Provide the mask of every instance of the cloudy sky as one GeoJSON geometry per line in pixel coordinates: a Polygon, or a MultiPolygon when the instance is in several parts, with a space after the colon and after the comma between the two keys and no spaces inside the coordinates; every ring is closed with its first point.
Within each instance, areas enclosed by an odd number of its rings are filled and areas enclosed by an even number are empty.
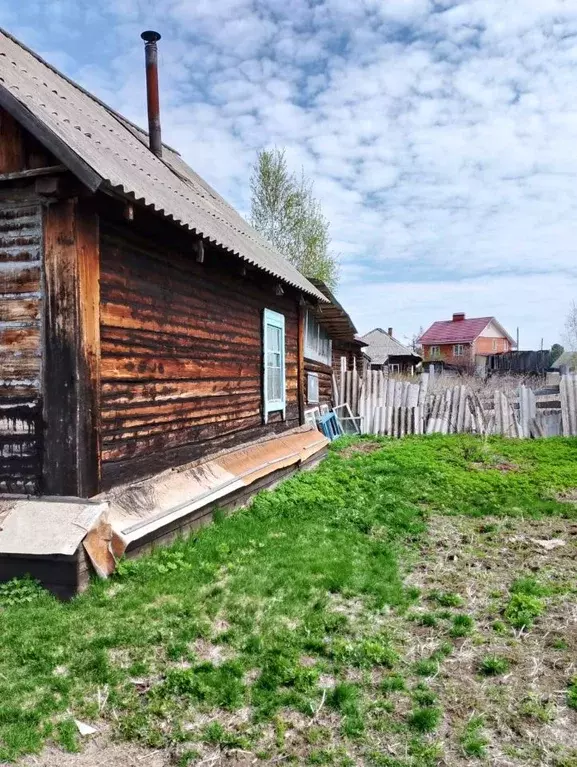
{"type": "Polygon", "coordinates": [[[141,30],[151,28],[161,31],[160,54],[163,139],[180,150],[188,162],[246,215],[249,208],[249,170],[259,147],[284,146],[293,169],[304,167],[331,223],[332,247],[341,257],[340,297],[362,333],[375,326],[392,327],[401,339],[458,310],[471,316],[496,315],[513,335],[519,325],[522,349],[559,341],[568,307],[577,297],[577,0],[153,0],[4,0],[0,7],[0,25],[134,121],[146,125],[141,30]]]}

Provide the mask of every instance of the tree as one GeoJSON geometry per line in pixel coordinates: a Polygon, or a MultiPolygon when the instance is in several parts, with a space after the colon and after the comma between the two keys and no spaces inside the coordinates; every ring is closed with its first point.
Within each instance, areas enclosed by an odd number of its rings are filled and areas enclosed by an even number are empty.
{"type": "Polygon", "coordinates": [[[556,343],[551,346],[550,355],[551,353],[551,364],[557,360],[564,352],[564,348],[560,343],[556,343]]]}
{"type": "Polygon", "coordinates": [[[569,313],[566,318],[565,327],[564,339],[566,347],[569,351],[577,351],[577,302],[572,302],[569,313]]]}
{"type": "Polygon", "coordinates": [[[259,150],[251,175],[251,223],[263,236],[305,276],[320,279],[333,290],[338,282],[338,264],[336,256],[329,251],[329,223],[323,214],[319,202],[313,197],[313,184],[302,174],[300,180],[288,169],[284,149],[259,150]]]}

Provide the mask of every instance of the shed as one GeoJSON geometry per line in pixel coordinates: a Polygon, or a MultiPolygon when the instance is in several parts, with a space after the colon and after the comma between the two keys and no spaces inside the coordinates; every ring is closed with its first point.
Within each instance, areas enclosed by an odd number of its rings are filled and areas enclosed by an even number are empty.
{"type": "MultiPolygon", "coordinates": [[[[0,494],[90,499],[172,468],[265,441],[274,453],[270,439],[298,432],[305,419],[305,304],[314,310],[329,303],[323,293],[277,252],[172,149],[161,143],[157,115],[150,113],[150,135],[98,100],[5,32],[0,33],[0,494]]],[[[283,442],[296,466],[303,454],[308,462],[324,449],[323,440],[283,442]]],[[[154,60],[158,36],[146,32],[147,63],[154,60]]],[[[256,473],[262,486],[263,467],[256,473]]]]}

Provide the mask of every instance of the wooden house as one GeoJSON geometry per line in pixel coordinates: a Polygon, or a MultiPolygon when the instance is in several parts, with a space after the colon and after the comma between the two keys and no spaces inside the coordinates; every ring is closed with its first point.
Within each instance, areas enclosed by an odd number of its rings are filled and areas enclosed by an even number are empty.
{"type": "Polygon", "coordinates": [[[328,302],[309,304],[305,307],[304,336],[305,399],[307,407],[312,408],[323,404],[330,405],[334,404],[332,386],[333,374],[340,372],[341,368],[362,370],[364,362],[363,348],[367,345],[356,337],[356,329],[349,315],[345,310],[325,283],[317,279],[311,279],[312,284],[326,297],[328,302]]]}
{"type": "Polygon", "coordinates": [[[416,367],[423,359],[410,348],[403,345],[393,336],[393,328],[389,327],[387,331],[381,328],[376,328],[361,337],[366,346],[364,352],[368,357],[370,370],[384,370],[390,373],[401,373],[413,375],[416,367]]]}
{"type": "MultiPolygon", "coordinates": [[[[329,364],[325,329],[317,335],[316,354],[305,359],[315,317],[328,302],[326,296],[266,243],[226,201],[160,140],[155,33],[145,33],[149,114],[148,134],[81,88],[5,32],[0,32],[0,491],[8,501],[28,495],[102,499],[107,491],[226,450],[266,443],[277,458],[243,452],[244,467],[233,468],[246,484],[251,470],[261,485],[266,474],[292,465],[284,453],[314,459],[327,443],[303,432],[307,372],[318,374],[318,398],[328,398],[329,364]],[[291,434],[291,447],[283,451],[269,440],[291,434]]],[[[34,569],[29,563],[0,569],[0,578],[34,569]]],[[[71,588],[80,587],[79,554],[68,563],[76,574],[71,588]]],[[[190,522],[171,513],[171,531],[190,522]]],[[[56,583],[53,572],[43,580],[56,583]]]]}

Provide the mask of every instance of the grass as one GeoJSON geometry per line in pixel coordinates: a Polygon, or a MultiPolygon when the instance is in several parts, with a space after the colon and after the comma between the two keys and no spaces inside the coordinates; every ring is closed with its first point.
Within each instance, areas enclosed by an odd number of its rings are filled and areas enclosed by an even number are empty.
{"type": "Polygon", "coordinates": [[[495,655],[486,655],[481,661],[479,668],[480,673],[485,676],[497,676],[505,674],[509,671],[510,665],[509,661],[505,658],[495,655]]]}
{"type": "MultiPolygon", "coordinates": [[[[577,446],[569,439],[525,441],[436,435],[399,441],[375,440],[376,452],[357,452],[355,440],[340,439],[320,469],[291,479],[273,492],[260,494],[250,508],[217,522],[188,539],[140,560],[125,562],[111,581],[94,583],[87,593],[63,605],[26,580],[0,588],[0,762],[10,762],[51,742],[71,751],[79,746],[72,719],[111,725],[115,737],[164,750],[175,763],[194,764],[213,749],[250,751],[262,761],[280,759],[301,763],[367,763],[422,767],[437,763],[441,749],[430,737],[450,715],[441,693],[446,675],[460,664],[472,641],[488,642],[484,655],[497,654],[489,645],[507,636],[490,628],[498,623],[530,631],[551,601],[563,596],[522,573],[514,572],[487,625],[457,580],[426,589],[406,578],[420,560],[432,519],[471,520],[470,529],[456,547],[492,546],[509,524],[554,519],[560,524],[577,519],[577,506],[556,501],[556,494],[577,486],[577,446]],[[510,472],[493,468],[504,460],[520,468],[510,472]],[[419,653],[408,651],[416,639],[424,643],[419,653]]],[[[477,756],[485,729],[449,719],[456,752],[477,756]]],[[[567,678],[567,706],[577,693],[567,678]]]]}

